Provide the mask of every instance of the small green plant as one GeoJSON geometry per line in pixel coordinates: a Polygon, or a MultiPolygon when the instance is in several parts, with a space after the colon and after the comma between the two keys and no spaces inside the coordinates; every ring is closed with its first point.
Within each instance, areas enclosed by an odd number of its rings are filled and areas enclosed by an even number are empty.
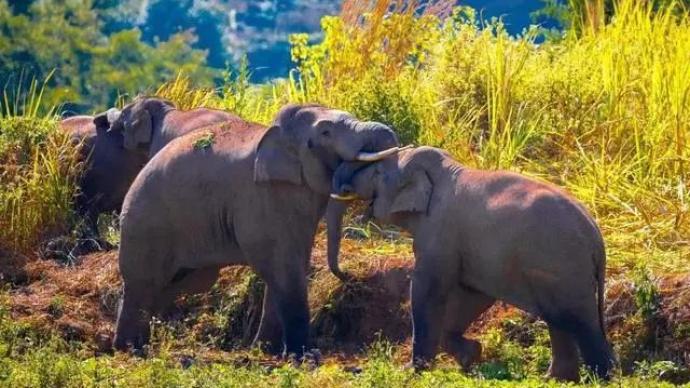
{"type": "Polygon", "coordinates": [[[194,148],[198,150],[204,150],[209,148],[214,144],[215,140],[215,135],[212,131],[208,131],[195,140],[193,144],[194,148]]]}
{"type": "Polygon", "coordinates": [[[65,301],[64,303],[64,297],[60,295],[55,295],[52,299],[48,307],[48,312],[53,316],[57,318],[58,318],[63,314],[65,301]]]}
{"type": "Polygon", "coordinates": [[[658,379],[661,377],[679,372],[681,368],[671,361],[654,361],[643,360],[635,362],[635,370],[634,374],[644,380],[653,380],[658,379]]]}
{"type": "Polygon", "coordinates": [[[653,319],[660,313],[660,295],[657,286],[652,277],[648,269],[643,266],[639,267],[634,275],[634,292],[635,300],[638,311],[642,318],[648,321],[653,319]]]}

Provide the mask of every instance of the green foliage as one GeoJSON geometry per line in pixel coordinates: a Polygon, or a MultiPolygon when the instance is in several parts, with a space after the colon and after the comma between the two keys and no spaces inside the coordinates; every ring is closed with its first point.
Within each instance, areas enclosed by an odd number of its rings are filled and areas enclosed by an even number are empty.
{"type": "Polygon", "coordinates": [[[200,135],[200,137],[196,139],[193,143],[194,148],[200,150],[206,149],[212,146],[215,140],[215,135],[214,133],[209,131],[200,135]]]}
{"type": "Polygon", "coordinates": [[[635,300],[638,312],[644,320],[651,320],[656,317],[660,310],[660,295],[656,285],[648,270],[640,267],[634,277],[635,285],[635,300]]]}
{"type": "Polygon", "coordinates": [[[141,41],[141,32],[135,29],[123,30],[108,36],[101,31],[103,27],[98,10],[91,1],[69,1],[47,0],[32,3],[25,13],[13,13],[6,0],[0,0],[0,28],[3,32],[3,38],[0,42],[0,74],[7,78],[0,81],[10,85],[22,85],[26,78],[44,79],[53,72],[44,100],[49,107],[69,102],[73,104],[66,109],[102,108],[113,105],[119,94],[140,92],[172,78],[182,70],[198,84],[210,84],[213,74],[206,66],[206,53],[190,48],[196,37],[187,33],[173,34],[169,40],[150,45],[141,41]],[[23,73],[30,76],[21,77],[23,73]]]}

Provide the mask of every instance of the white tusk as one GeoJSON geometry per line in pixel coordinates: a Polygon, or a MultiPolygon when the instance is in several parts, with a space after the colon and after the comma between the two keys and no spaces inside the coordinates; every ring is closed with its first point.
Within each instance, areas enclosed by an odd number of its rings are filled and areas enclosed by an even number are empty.
{"type": "Polygon", "coordinates": [[[384,159],[388,157],[396,154],[403,150],[413,148],[412,144],[404,147],[395,147],[385,150],[373,153],[360,152],[355,158],[357,161],[372,162],[378,161],[384,159]]]}
{"type": "Polygon", "coordinates": [[[358,197],[356,194],[342,195],[341,195],[333,193],[329,195],[331,198],[342,201],[350,201],[358,199],[358,197]]]}

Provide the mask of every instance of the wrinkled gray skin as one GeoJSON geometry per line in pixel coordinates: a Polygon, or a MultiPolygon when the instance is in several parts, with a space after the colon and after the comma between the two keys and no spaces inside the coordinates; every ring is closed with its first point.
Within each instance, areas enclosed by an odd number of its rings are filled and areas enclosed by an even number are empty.
{"type": "Polygon", "coordinates": [[[121,114],[111,115],[111,123],[110,132],[122,133],[123,139],[123,144],[126,150],[143,152],[150,158],[172,140],[196,129],[226,121],[242,121],[239,117],[230,113],[219,110],[200,108],[187,111],[178,110],[170,101],[153,97],[139,97],[123,108],[121,114]]]}
{"type": "Polygon", "coordinates": [[[206,291],[215,283],[219,268],[229,265],[250,265],[267,284],[259,333],[279,333],[286,352],[301,356],[307,346],[309,315],[307,300],[307,270],[317,225],[327,206],[334,171],[343,160],[354,161],[371,134],[358,129],[358,121],[348,114],[312,105],[290,105],[283,108],[270,128],[248,123],[232,122],[212,126],[174,140],[153,157],[137,177],[126,197],[121,218],[120,270],[124,281],[124,293],[118,316],[114,345],[119,349],[142,346],[149,339],[149,316],[164,310],[180,294],[206,291]],[[207,148],[194,147],[195,141],[213,131],[213,144],[207,148]]]}
{"type": "Polygon", "coordinates": [[[88,237],[99,237],[97,222],[99,214],[119,211],[127,191],[130,185],[147,160],[145,156],[125,151],[123,147],[123,139],[121,134],[108,132],[107,111],[96,116],[76,116],[64,119],[59,123],[62,130],[69,133],[75,146],[80,146],[80,158],[85,163],[83,171],[78,183],[79,194],[76,200],[76,211],[86,222],[88,237]]]}
{"type": "Polygon", "coordinates": [[[607,379],[614,356],[605,336],[603,311],[605,260],[604,242],[595,222],[582,205],[554,186],[534,181],[514,173],[473,170],[462,166],[440,149],[421,147],[371,165],[357,172],[351,185],[361,199],[373,199],[370,210],[375,218],[401,226],[413,234],[416,263],[411,288],[413,323],[413,364],[422,368],[435,357],[440,344],[466,368],[479,356],[482,350],[477,342],[462,336],[472,321],[499,299],[539,316],[548,324],[552,347],[552,358],[549,373],[554,379],[578,380],[578,349],[588,367],[603,378],[607,379]]]}

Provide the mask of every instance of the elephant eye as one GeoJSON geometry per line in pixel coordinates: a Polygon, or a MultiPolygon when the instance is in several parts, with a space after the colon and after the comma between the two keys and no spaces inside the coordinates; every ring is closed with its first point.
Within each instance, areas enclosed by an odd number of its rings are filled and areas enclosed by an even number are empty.
{"type": "Polygon", "coordinates": [[[321,136],[326,137],[330,137],[331,135],[331,134],[330,130],[326,129],[321,132],[321,136]]]}

